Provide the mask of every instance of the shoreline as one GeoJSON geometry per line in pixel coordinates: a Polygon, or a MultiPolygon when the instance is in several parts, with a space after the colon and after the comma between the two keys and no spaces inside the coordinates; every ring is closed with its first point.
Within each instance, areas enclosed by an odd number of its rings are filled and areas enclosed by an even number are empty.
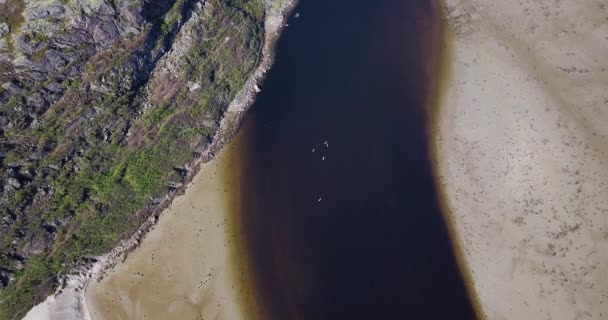
{"type": "Polygon", "coordinates": [[[441,175],[439,167],[441,156],[436,142],[440,133],[440,122],[442,111],[446,105],[451,84],[455,77],[453,70],[455,43],[455,36],[446,1],[440,0],[435,3],[440,19],[436,52],[438,53],[434,60],[436,64],[434,73],[429,73],[437,75],[433,81],[427,119],[427,135],[430,141],[429,156],[433,171],[433,179],[437,184],[438,202],[441,209],[441,213],[450,241],[456,264],[462,278],[473,309],[477,319],[482,319],[483,311],[475,289],[475,285],[468,259],[466,258],[464,245],[461,241],[461,235],[454,215],[447,200],[444,188],[439,184],[441,175]]]}
{"type": "Polygon", "coordinates": [[[79,266],[74,268],[73,272],[65,277],[62,285],[44,301],[32,308],[23,319],[46,319],[63,309],[71,310],[74,319],[93,320],[86,303],[86,292],[91,283],[100,281],[110,273],[118,263],[125,261],[129,254],[140,246],[141,242],[147,234],[157,223],[161,214],[166,210],[177,197],[182,196],[204,164],[212,160],[231,140],[239,129],[243,118],[254,102],[267,73],[274,62],[276,44],[286,26],[286,20],[297,5],[298,0],[284,0],[277,10],[269,10],[264,21],[264,44],[262,50],[262,57],[258,66],[229,105],[223,116],[218,129],[211,143],[200,156],[186,166],[189,170],[183,185],[166,195],[161,202],[151,207],[141,209],[135,214],[148,216],[133,235],[105,254],[99,257],[93,257],[94,262],[87,266],[79,266]],[[59,301],[64,301],[65,306],[59,305],[59,301]]]}
{"type": "Polygon", "coordinates": [[[438,184],[466,264],[480,310],[480,319],[602,319],[608,310],[604,301],[607,285],[605,262],[608,245],[605,220],[607,190],[603,187],[608,178],[605,167],[606,147],[605,113],[601,112],[606,103],[602,89],[606,83],[605,47],[598,47],[595,38],[605,38],[608,31],[596,27],[604,18],[593,4],[566,1],[556,8],[545,9],[522,3],[502,3],[485,0],[445,0],[452,35],[449,80],[437,119],[437,132],[434,138],[438,184]]]}

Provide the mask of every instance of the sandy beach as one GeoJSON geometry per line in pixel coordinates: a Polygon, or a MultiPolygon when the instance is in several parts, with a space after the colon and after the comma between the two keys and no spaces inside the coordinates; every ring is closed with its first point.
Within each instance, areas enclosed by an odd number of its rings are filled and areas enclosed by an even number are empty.
{"type": "Polygon", "coordinates": [[[608,190],[606,186],[608,179],[608,94],[606,90],[608,83],[608,11],[606,1],[540,1],[518,2],[483,0],[446,0],[451,34],[451,77],[442,104],[436,138],[438,170],[457,236],[460,241],[481,307],[487,319],[606,319],[608,312],[608,190]]]}

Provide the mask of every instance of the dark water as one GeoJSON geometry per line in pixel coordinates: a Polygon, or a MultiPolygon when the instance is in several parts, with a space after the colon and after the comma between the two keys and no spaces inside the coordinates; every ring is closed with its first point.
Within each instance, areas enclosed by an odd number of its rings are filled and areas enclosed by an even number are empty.
{"type": "Polygon", "coordinates": [[[257,281],[255,288],[268,313],[264,319],[473,319],[474,313],[454,257],[439,207],[430,164],[425,112],[430,102],[436,52],[435,48],[441,17],[429,0],[301,0],[296,11],[302,16],[292,19],[278,46],[277,59],[247,120],[240,164],[246,170],[240,216],[247,235],[247,248],[257,281]]]}

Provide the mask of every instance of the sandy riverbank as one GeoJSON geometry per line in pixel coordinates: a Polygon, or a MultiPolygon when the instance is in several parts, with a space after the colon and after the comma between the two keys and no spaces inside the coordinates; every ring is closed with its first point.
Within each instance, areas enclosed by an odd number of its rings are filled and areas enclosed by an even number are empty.
{"type": "Polygon", "coordinates": [[[454,226],[463,248],[481,306],[487,318],[492,320],[513,319],[605,319],[608,315],[608,197],[608,92],[608,13],[606,1],[580,0],[515,2],[486,0],[446,0],[453,34],[451,77],[441,111],[437,141],[439,174],[452,214],[454,226]]]}
{"type": "Polygon", "coordinates": [[[241,295],[247,286],[242,281],[243,273],[234,267],[238,265],[233,253],[237,236],[229,218],[228,195],[238,181],[237,177],[227,174],[232,168],[229,158],[233,148],[228,147],[209,163],[205,164],[183,195],[175,199],[172,204],[161,216],[154,228],[148,233],[140,246],[130,254],[124,263],[120,263],[102,280],[91,284],[86,292],[86,304],[93,320],[117,319],[245,319],[241,295]]]}

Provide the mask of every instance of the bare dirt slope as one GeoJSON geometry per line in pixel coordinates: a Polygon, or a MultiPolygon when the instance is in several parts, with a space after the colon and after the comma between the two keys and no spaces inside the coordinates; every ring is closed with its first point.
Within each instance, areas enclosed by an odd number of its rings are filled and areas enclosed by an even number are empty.
{"type": "Polygon", "coordinates": [[[608,312],[608,152],[608,1],[544,0],[532,1],[446,0],[453,46],[450,84],[443,103],[436,142],[440,179],[448,200],[457,233],[463,246],[481,306],[488,319],[606,319],[608,312]]]}

